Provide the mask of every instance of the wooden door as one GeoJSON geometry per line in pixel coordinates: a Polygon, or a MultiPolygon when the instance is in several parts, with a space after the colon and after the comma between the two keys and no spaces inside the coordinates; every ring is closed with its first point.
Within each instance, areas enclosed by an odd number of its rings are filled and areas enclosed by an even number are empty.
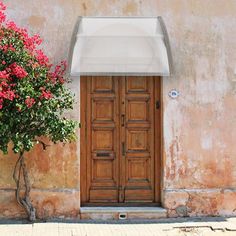
{"type": "Polygon", "coordinates": [[[143,203],[150,203],[159,202],[160,178],[160,112],[157,106],[160,102],[160,82],[159,78],[147,77],[81,77],[81,121],[82,125],[81,134],[81,188],[82,204],[91,203],[106,204],[143,203]]]}

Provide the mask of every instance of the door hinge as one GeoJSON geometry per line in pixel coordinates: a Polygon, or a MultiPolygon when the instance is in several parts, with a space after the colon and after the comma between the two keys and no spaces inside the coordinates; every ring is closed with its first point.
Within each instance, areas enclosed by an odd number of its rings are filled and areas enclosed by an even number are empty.
{"type": "Polygon", "coordinates": [[[160,100],[156,101],[156,109],[160,109],[160,101],[158,101],[160,100]]]}

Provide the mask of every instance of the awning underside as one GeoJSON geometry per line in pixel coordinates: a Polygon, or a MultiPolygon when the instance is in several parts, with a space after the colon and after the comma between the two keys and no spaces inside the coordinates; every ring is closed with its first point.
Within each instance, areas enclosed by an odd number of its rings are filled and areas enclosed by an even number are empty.
{"type": "Polygon", "coordinates": [[[88,75],[127,74],[157,75],[166,76],[170,75],[170,54],[168,51],[168,37],[165,32],[160,18],[104,18],[93,18],[86,17],[80,19],[73,42],[71,60],[71,76],[88,75]]]}

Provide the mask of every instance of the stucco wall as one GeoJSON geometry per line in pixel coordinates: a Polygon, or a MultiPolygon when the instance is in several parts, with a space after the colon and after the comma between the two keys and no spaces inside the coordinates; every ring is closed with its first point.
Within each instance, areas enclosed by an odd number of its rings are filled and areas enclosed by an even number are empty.
{"type": "MultiPolygon", "coordinates": [[[[160,15],[164,18],[169,34],[174,62],[175,71],[173,77],[163,79],[163,186],[162,203],[168,210],[169,216],[186,215],[236,215],[236,108],[236,76],[234,72],[236,66],[236,0],[127,0],[123,1],[113,0],[53,0],[49,1],[43,0],[5,0],[4,3],[8,5],[7,15],[13,19],[21,26],[30,28],[33,33],[40,33],[45,40],[43,46],[51,58],[56,62],[67,57],[72,31],[78,15],[126,15],[143,16],[160,15]],[[173,87],[180,92],[180,97],[174,100],[168,97],[168,93],[173,87]]],[[[31,168],[30,174],[33,187],[32,198],[37,207],[39,217],[58,216],[70,216],[74,217],[78,214],[80,202],[79,195],[79,140],[76,144],[52,146],[44,153],[39,147],[29,154],[28,164],[31,168]]],[[[16,157],[11,153],[7,156],[0,156],[0,217],[21,217],[23,213],[14,202],[14,184],[11,177],[13,167],[16,157]]],[[[73,89],[79,98],[79,81],[73,81],[73,89]]],[[[77,103],[72,117],[79,119],[79,103],[77,103]]]]}

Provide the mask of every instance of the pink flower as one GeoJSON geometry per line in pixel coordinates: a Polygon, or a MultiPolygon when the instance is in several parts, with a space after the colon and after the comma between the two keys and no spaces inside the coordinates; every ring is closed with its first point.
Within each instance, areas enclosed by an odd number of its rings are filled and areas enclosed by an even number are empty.
{"type": "Polygon", "coordinates": [[[38,34],[37,34],[32,37],[29,36],[27,30],[25,29],[21,30],[18,32],[22,35],[24,44],[26,48],[30,50],[32,53],[36,48],[36,46],[41,44],[42,42],[42,40],[38,34]]]}
{"type": "MultiPolygon", "coordinates": [[[[10,86],[4,81],[0,83],[0,89],[5,88],[8,88],[10,86]]],[[[1,91],[2,90],[0,90],[0,91],[1,91]]]]}
{"type": "Polygon", "coordinates": [[[8,90],[4,92],[4,98],[9,100],[12,101],[14,100],[15,96],[15,95],[14,91],[8,90]]]}
{"type": "Polygon", "coordinates": [[[0,45],[0,49],[4,51],[5,52],[7,52],[8,48],[8,45],[0,45]]]}
{"type": "Polygon", "coordinates": [[[36,45],[40,45],[42,42],[42,40],[38,34],[37,34],[32,37],[29,36],[27,29],[23,28],[19,28],[13,21],[8,21],[6,24],[7,28],[19,34],[21,39],[23,42],[26,48],[32,52],[35,50],[36,46],[36,45]]]}
{"type": "Polygon", "coordinates": [[[46,91],[42,90],[42,95],[41,93],[40,99],[44,99],[43,98],[47,100],[53,97],[52,96],[52,95],[50,91],[46,91]]]}
{"type": "Polygon", "coordinates": [[[19,78],[20,79],[26,78],[25,77],[29,74],[24,70],[25,69],[15,63],[13,63],[10,67],[12,74],[19,78]]]}
{"type": "Polygon", "coordinates": [[[67,63],[66,61],[62,61],[59,65],[56,65],[54,72],[50,73],[50,76],[53,83],[55,83],[57,79],[58,80],[60,81],[58,82],[62,84],[65,83],[65,81],[63,77],[67,67],[67,63]]]}
{"type": "Polygon", "coordinates": [[[25,101],[26,106],[29,108],[31,108],[35,103],[35,99],[33,98],[27,97],[25,101]]]}
{"type": "Polygon", "coordinates": [[[6,6],[2,3],[4,2],[0,2],[0,10],[5,11],[6,10],[6,6]]]}
{"type": "Polygon", "coordinates": [[[14,24],[16,23],[12,21],[8,21],[6,24],[7,28],[18,33],[22,32],[21,31],[21,29],[16,26],[18,25],[14,24]]]}
{"type": "Polygon", "coordinates": [[[11,86],[9,85],[4,81],[0,83],[0,100],[7,99],[11,101],[13,101],[16,96],[15,93],[15,91],[11,90],[11,86]]]}
{"type": "Polygon", "coordinates": [[[4,71],[0,71],[0,79],[8,79],[9,77],[9,75],[5,69],[4,71]]]}
{"type": "Polygon", "coordinates": [[[6,6],[1,2],[0,3],[0,23],[1,23],[5,22],[6,18],[6,16],[4,12],[6,10],[6,6]]]}
{"type": "Polygon", "coordinates": [[[6,19],[6,15],[2,12],[0,10],[0,23],[3,23],[6,19]]]}
{"type": "Polygon", "coordinates": [[[42,41],[43,41],[40,36],[41,35],[35,34],[32,38],[31,36],[31,40],[32,40],[34,44],[39,45],[41,45],[42,41]]]}
{"type": "Polygon", "coordinates": [[[8,50],[15,51],[17,50],[12,46],[14,45],[9,45],[8,50]]]}
{"type": "Polygon", "coordinates": [[[42,50],[35,50],[36,54],[35,56],[39,64],[43,66],[47,66],[49,62],[49,58],[46,56],[42,50]]]}
{"type": "Polygon", "coordinates": [[[15,22],[12,21],[8,21],[7,20],[6,25],[8,29],[13,31],[19,34],[24,38],[28,38],[28,36],[29,38],[28,33],[27,29],[23,28],[19,28],[15,23],[15,22]]]}

